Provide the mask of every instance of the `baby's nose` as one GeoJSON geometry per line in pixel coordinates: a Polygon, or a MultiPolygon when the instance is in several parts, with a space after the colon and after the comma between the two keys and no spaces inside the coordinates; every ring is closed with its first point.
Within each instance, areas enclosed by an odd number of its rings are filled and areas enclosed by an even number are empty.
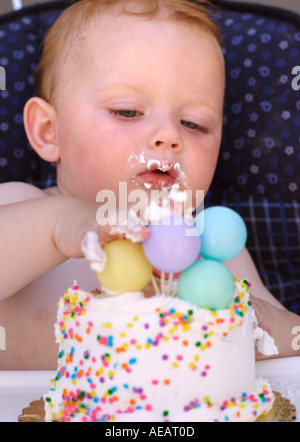
{"type": "Polygon", "coordinates": [[[179,145],[179,143],[167,143],[166,141],[162,141],[158,140],[155,142],[155,146],[158,147],[162,146],[167,145],[169,144],[172,149],[174,149],[178,147],[179,145]]]}
{"type": "Polygon", "coordinates": [[[182,143],[180,135],[179,126],[180,123],[171,120],[171,118],[164,118],[159,120],[154,129],[150,137],[149,142],[149,147],[152,149],[156,149],[161,148],[170,149],[178,151],[182,149],[182,143]]]}

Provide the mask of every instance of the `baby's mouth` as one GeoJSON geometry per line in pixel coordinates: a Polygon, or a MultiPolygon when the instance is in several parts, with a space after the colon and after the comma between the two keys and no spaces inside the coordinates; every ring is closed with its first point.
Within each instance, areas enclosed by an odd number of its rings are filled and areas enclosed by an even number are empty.
{"type": "Polygon", "coordinates": [[[168,189],[178,182],[179,174],[179,165],[172,162],[166,160],[161,162],[158,160],[149,160],[146,169],[139,174],[135,176],[134,181],[136,183],[142,185],[147,188],[168,189]]]}

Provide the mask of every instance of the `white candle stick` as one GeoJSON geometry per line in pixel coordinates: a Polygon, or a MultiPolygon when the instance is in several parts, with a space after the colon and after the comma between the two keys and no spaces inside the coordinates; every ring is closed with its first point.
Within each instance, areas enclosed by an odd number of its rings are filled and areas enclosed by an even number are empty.
{"type": "Polygon", "coordinates": [[[168,285],[167,292],[167,296],[169,296],[171,291],[172,282],[173,280],[173,275],[175,274],[171,273],[169,275],[168,285]]]}
{"type": "Polygon", "coordinates": [[[178,284],[176,284],[173,291],[172,290],[171,296],[174,297],[175,297],[177,292],[177,288],[178,284]]]}
{"type": "Polygon", "coordinates": [[[165,292],[165,272],[161,272],[161,294],[163,294],[164,296],[165,292]]]}
{"type": "Polygon", "coordinates": [[[154,276],[152,274],[151,280],[154,287],[155,293],[159,293],[160,291],[157,284],[154,276]]]}

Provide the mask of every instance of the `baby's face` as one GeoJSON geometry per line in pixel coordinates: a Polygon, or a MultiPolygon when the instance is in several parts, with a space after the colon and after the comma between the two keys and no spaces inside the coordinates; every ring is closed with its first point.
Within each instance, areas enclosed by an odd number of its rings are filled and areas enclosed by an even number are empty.
{"type": "Polygon", "coordinates": [[[100,190],[107,189],[114,191],[117,198],[119,194],[119,182],[127,183],[128,193],[136,188],[145,190],[169,188],[176,183],[184,190],[208,190],[216,165],[221,138],[224,89],[224,63],[221,50],[213,38],[195,26],[176,22],[156,20],[140,20],[126,15],[101,22],[97,28],[93,26],[91,34],[84,43],[85,62],[59,91],[56,103],[58,140],[61,158],[58,164],[58,186],[61,193],[73,196],[96,204],[96,195],[100,190]]]}

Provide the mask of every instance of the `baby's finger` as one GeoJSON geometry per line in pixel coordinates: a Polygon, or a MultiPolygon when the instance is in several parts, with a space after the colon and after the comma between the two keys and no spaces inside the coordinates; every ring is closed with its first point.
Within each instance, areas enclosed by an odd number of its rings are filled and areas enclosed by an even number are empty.
{"type": "Polygon", "coordinates": [[[128,225],[123,225],[111,226],[110,230],[110,234],[111,236],[120,237],[125,237],[125,238],[130,240],[135,243],[139,242],[143,242],[149,235],[149,231],[147,227],[142,225],[136,225],[126,224],[128,225]]]}
{"type": "Polygon", "coordinates": [[[136,214],[131,211],[127,212],[118,212],[118,223],[110,224],[109,235],[117,237],[124,237],[130,240],[135,243],[138,242],[142,242],[149,236],[149,232],[148,228],[142,220],[136,214]]]}

